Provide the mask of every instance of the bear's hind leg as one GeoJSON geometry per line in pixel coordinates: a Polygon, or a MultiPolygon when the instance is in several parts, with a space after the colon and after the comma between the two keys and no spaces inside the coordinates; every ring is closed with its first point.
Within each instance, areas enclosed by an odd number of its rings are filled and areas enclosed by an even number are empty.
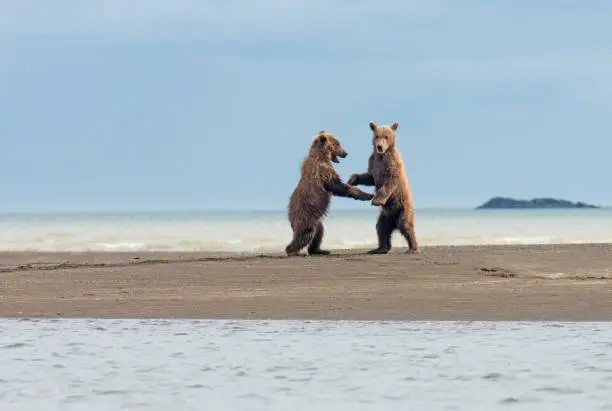
{"type": "Polygon", "coordinates": [[[378,220],[376,225],[378,240],[378,248],[368,251],[368,254],[385,254],[389,252],[391,248],[391,237],[393,232],[397,227],[397,220],[394,216],[381,213],[378,220]]]}
{"type": "Polygon", "coordinates": [[[298,229],[294,230],[292,242],[287,246],[285,250],[288,256],[295,256],[299,254],[300,250],[302,249],[311,243],[315,235],[315,230],[311,227],[304,229],[298,229]]]}
{"type": "Polygon", "coordinates": [[[308,248],[308,255],[329,255],[330,251],[326,250],[322,250],[320,247],[323,239],[324,233],[324,227],[321,221],[318,221],[315,227],[314,237],[308,248]]]}
{"type": "Polygon", "coordinates": [[[413,219],[403,215],[398,220],[398,227],[403,236],[405,237],[408,243],[409,248],[408,253],[416,254],[420,252],[419,246],[417,240],[414,228],[414,223],[413,219]]]}

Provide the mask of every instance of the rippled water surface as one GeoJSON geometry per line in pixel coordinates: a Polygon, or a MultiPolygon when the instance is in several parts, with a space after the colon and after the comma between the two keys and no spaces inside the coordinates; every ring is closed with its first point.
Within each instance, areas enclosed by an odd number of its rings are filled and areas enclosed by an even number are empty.
{"type": "Polygon", "coordinates": [[[121,409],[178,410],[473,410],[507,409],[520,410],[612,410],[612,328],[609,323],[519,323],[395,322],[205,321],[63,320],[0,320],[0,410],[117,410],[121,409]]]}

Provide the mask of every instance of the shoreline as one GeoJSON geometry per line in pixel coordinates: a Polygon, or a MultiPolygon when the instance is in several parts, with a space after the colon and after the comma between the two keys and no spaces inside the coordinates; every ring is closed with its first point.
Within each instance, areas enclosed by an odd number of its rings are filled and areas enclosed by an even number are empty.
{"type": "Polygon", "coordinates": [[[255,255],[246,253],[146,252],[0,252],[0,318],[147,318],[299,320],[419,320],[496,321],[501,320],[612,321],[609,303],[612,299],[612,244],[589,244],[448,246],[424,246],[420,255],[404,254],[406,248],[395,247],[388,255],[365,255],[367,249],[333,250],[331,256],[287,257],[282,253],[255,255]]]}

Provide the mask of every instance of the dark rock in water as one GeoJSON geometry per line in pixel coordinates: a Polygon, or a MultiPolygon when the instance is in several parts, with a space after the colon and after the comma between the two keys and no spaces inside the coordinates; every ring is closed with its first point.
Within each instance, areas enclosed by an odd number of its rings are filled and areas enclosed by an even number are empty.
{"type": "Polygon", "coordinates": [[[599,208],[601,207],[580,202],[573,202],[561,199],[547,198],[536,198],[529,200],[525,200],[502,197],[493,197],[485,203],[475,208],[478,209],[531,209],[554,208],[599,208]]]}

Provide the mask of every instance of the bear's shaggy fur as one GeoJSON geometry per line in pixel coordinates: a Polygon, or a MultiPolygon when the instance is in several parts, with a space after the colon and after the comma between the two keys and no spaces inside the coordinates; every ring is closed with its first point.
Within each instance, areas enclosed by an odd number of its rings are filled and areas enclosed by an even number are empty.
{"type": "Polygon", "coordinates": [[[304,247],[308,246],[308,255],[320,254],[325,255],[330,253],[320,248],[324,233],[324,228],[322,222],[328,211],[332,195],[351,198],[364,201],[371,200],[375,195],[362,191],[343,182],[331,162],[339,163],[338,157],[345,158],[348,154],[333,135],[321,130],[313,140],[308,154],[303,161],[301,167],[301,177],[290,198],[288,209],[288,216],[293,233],[293,239],[286,249],[287,255],[297,255],[304,247]]]}
{"type": "Polygon", "coordinates": [[[399,126],[399,121],[389,126],[385,125],[377,126],[372,120],[369,125],[373,133],[373,151],[368,161],[368,172],[360,174],[353,174],[347,183],[353,185],[375,186],[375,195],[372,201],[372,205],[381,206],[380,214],[376,226],[379,244],[377,248],[368,252],[372,254],[384,254],[391,250],[391,235],[398,228],[409,244],[409,253],[419,253],[419,248],[414,229],[414,213],[410,188],[405,173],[403,160],[395,144],[395,133],[399,126]]]}

